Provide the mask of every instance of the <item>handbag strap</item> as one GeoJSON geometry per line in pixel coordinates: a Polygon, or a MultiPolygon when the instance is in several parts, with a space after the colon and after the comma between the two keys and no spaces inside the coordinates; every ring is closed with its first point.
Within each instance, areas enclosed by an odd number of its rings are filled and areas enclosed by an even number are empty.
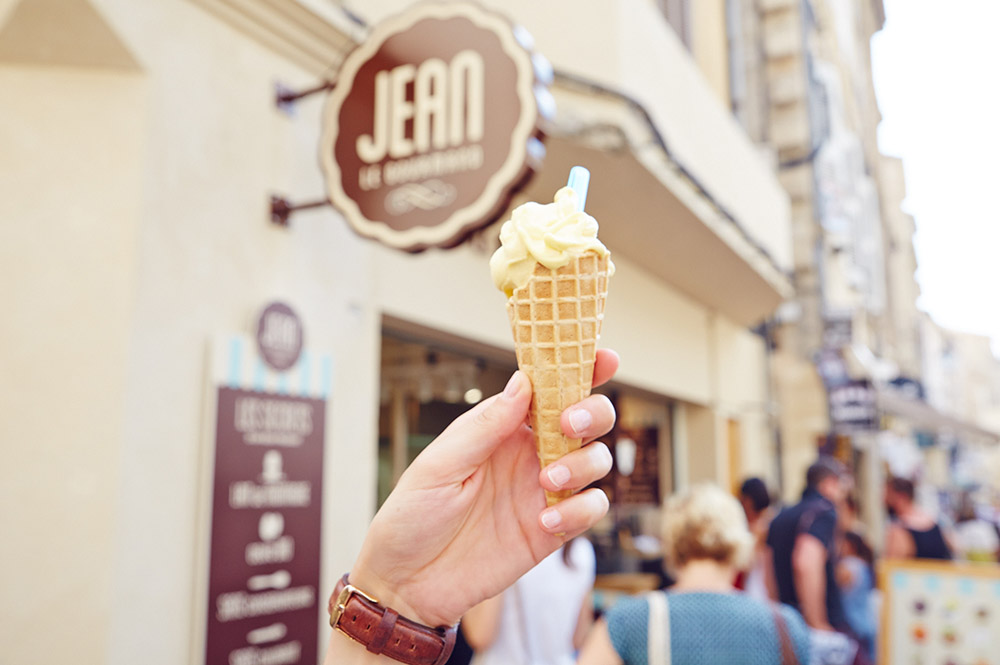
{"type": "Polygon", "coordinates": [[[647,659],[648,665],[671,665],[670,613],[668,596],[663,590],[651,592],[647,597],[649,616],[647,634],[647,659]]]}
{"type": "Polygon", "coordinates": [[[782,665],[800,665],[793,646],[791,638],[789,634],[786,622],[781,612],[779,604],[771,603],[770,607],[776,630],[778,637],[781,654],[781,661],[782,665]]]}

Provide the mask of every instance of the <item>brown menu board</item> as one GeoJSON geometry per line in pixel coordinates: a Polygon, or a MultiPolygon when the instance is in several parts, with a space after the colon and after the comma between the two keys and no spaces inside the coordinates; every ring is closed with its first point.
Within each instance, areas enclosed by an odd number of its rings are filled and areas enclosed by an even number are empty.
{"type": "Polygon", "coordinates": [[[264,663],[279,665],[317,662],[319,617],[324,599],[319,595],[323,449],[326,401],[323,395],[293,394],[289,387],[308,380],[309,368],[294,368],[289,376],[272,374],[273,391],[266,389],[268,372],[256,360],[241,364],[239,355],[251,355],[253,347],[234,339],[229,384],[217,386],[217,395],[204,662],[208,664],[253,665],[264,663]],[[240,376],[248,376],[248,386],[241,387],[240,376]]]}
{"type": "Polygon", "coordinates": [[[629,475],[617,473],[615,478],[616,502],[623,504],[660,504],[658,440],[658,428],[643,428],[624,432],[635,441],[635,454],[634,467],[629,475]]]}

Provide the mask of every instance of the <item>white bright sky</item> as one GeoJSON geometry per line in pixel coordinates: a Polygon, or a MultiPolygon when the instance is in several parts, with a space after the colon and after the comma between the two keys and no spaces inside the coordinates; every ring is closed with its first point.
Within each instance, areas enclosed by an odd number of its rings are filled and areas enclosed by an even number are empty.
{"type": "Polygon", "coordinates": [[[878,132],[881,152],[903,158],[908,193],[902,208],[916,218],[915,246],[918,264],[917,278],[923,294],[917,304],[942,327],[992,336],[994,352],[1000,351],[1000,189],[1000,0],[884,0],[887,22],[872,40],[873,73],[877,96],[883,118],[878,132]]]}

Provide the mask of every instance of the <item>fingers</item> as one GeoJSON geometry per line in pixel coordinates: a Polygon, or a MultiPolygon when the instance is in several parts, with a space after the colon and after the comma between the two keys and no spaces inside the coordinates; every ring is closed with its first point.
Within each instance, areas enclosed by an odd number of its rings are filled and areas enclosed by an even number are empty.
{"type": "Polygon", "coordinates": [[[609,504],[607,497],[601,489],[592,488],[572,496],[541,512],[539,516],[539,522],[543,530],[553,535],[557,535],[568,540],[591,527],[606,514],[609,504]]]}
{"type": "Polygon", "coordinates": [[[564,456],[557,461],[550,464],[540,471],[539,482],[545,490],[555,491],[568,489],[573,490],[585,487],[605,476],[612,468],[612,456],[606,445],[601,442],[594,442],[564,456]]]}
{"type": "Polygon", "coordinates": [[[596,353],[593,381],[593,386],[597,387],[609,381],[618,369],[620,362],[620,358],[616,351],[608,349],[599,349],[596,353]]]}
{"type": "Polygon", "coordinates": [[[580,402],[566,409],[561,415],[561,424],[564,434],[572,438],[582,439],[587,441],[607,433],[613,427],[616,417],[615,409],[607,396],[597,394],[589,396],[580,402]]]}
{"type": "Polygon", "coordinates": [[[424,451],[427,455],[421,454],[423,463],[438,462],[446,466],[449,474],[461,478],[481,464],[492,454],[498,445],[509,438],[519,428],[523,427],[530,403],[531,393],[530,381],[523,372],[517,371],[510,379],[503,392],[484,401],[458,418],[424,451]]]}

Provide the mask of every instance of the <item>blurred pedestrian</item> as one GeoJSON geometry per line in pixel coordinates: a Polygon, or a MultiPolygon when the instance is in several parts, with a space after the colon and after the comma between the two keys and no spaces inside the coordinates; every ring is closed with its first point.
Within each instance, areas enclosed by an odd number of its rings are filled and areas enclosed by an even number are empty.
{"type": "Polygon", "coordinates": [[[460,628],[475,652],[471,665],[572,665],[575,661],[575,654],[593,623],[593,607],[591,595],[595,578],[596,560],[594,548],[588,539],[581,537],[573,540],[541,561],[504,592],[479,604],[464,615],[460,628]]]}
{"type": "Polygon", "coordinates": [[[840,560],[837,568],[837,581],[840,588],[846,620],[852,631],[872,663],[875,659],[875,649],[876,633],[874,558],[872,549],[858,532],[849,531],[844,534],[842,543],[840,560]]]}
{"type": "Polygon", "coordinates": [[[886,539],[885,554],[886,558],[912,558],[949,560],[953,558],[952,551],[939,524],[927,513],[915,504],[915,485],[909,478],[893,477],[888,480],[885,490],[885,503],[893,519],[889,525],[886,539]]]}
{"type": "Polygon", "coordinates": [[[855,492],[849,492],[845,499],[842,510],[838,506],[838,514],[841,530],[846,533],[851,532],[857,533],[864,539],[867,534],[867,527],[861,518],[861,511],[855,492]]]}
{"type": "Polygon", "coordinates": [[[736,586],[752,597],[762,600],[767,600],[769,596],[766,585],[765,576],[766,567],[769,563],[766,542],[767,532],[774,512],[770,509],[771,497],[766,485],[762,479],[752,476],[743,482],[740,489],[740,502],[747,520],[750,532],[754,539],[754,548],[749,567],[737,576],[736,586]]]}
{"type": "Polygon", "coordinates": [[[670,499],[664,509],[663,538],[667,562],[678,582],[667,592],[659,591],[619,600],[597,624],[579,656],[580,665],[717,665],[806,665],[809,661],[809,632],[800,615],[789,607],[760,601],[735,591],[733,581],[737,571],[748,563],[754,544],[743,513],[734,497],[714,485],[701,485],[670,499]]]}
{"type": "Polygon", "coordinates": [[[954,541],[957,554],[967,561],[992,562],[997,562],[997,553],[1000,548],[1000,540],[996,525],[980,517],[977,513],[975,505],[969,493],[964,493],[960,501],[954,531],[954,541]]]}
{"type": "Polygon", "coordinates": [[[812,641],[815,656],[813,662],[833,665],[851,663],[858,652],[857,643],[848,636],[851,631],[845,616],[839,588],[836,581],[839,541],[837,506],[843,505],[851,486],[850,477],[844,465],[831,458],[820,458],[807,469],[806,486],[800,502],[783,510],[772,520],[767,539],[772,565],[768,569],[768,588],[773,597],[798,609],[813,632],[812,641]]]}

